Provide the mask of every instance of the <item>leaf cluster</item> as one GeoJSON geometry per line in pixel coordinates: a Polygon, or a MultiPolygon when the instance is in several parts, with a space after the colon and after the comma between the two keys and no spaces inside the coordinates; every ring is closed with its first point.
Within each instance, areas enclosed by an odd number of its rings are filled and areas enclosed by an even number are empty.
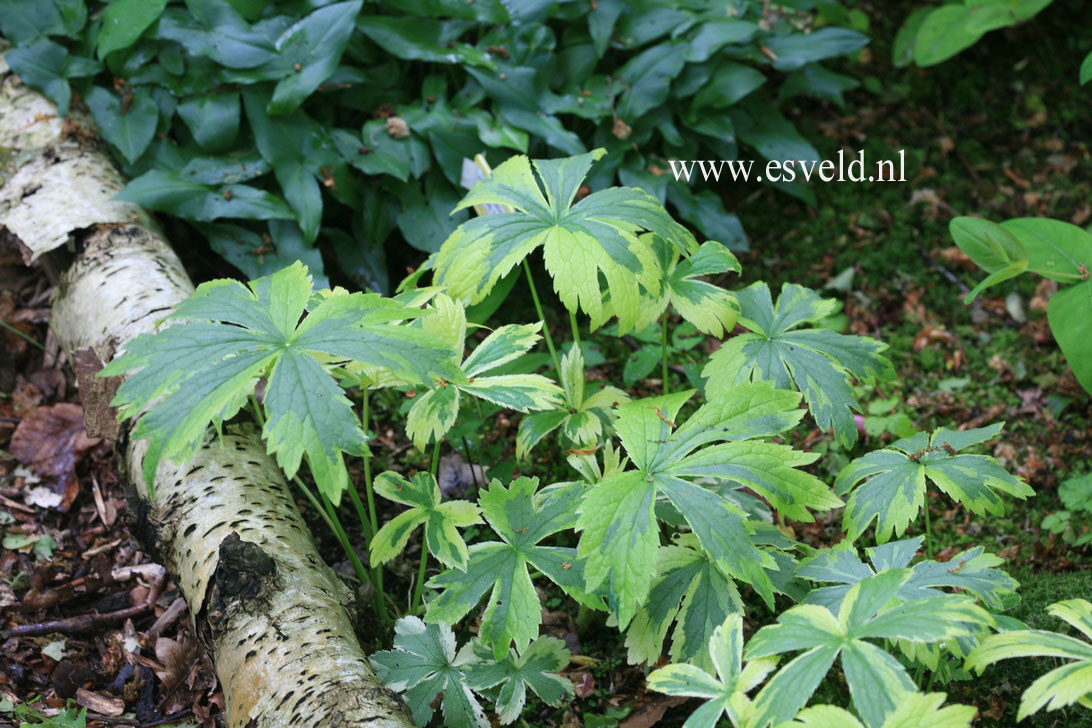
{"type": "Polygon", "coordinates": [[[892,52],[895,65],[902,67],[913,63],[921,67],[936,65],[952,57],[973,45],[988,32],[1005,28],[1028,21],[1051,4],[1054,0],[963,0],[939,6],[927,6],[918,8],[909,15],[896,35],[892,52]]]}
{"type": "MultiPolygon", "coordinates": [[[[866,44],[867,15],[828,1],[811,10],[782,6],[772,14],[761,0],[673,3],[665,0],[507,3],[500,0],[260,2],[249,0],[1,0],[0,32],[17,46],[5,58],[26,84],[46,94],[67,115],[74,87],[132,179],[122,198],[192,221],[218,252],[252,279],[269,274],[296,259],[305,260],[318,280],[325,274],[315,241],[329,243],[343,272],[362,287],[388,292],[387,242],[401,238],[418,251],[434,252],[467,214],[448,215],[459,195],[463,160],[484,152],[499,160],[512,152],[576,156],[593,145],[613,152],[589,183],[598,188],[617,182],[644,189],[710,238],[737,249],[747,247],[742,225],[713,192],[669,184],[667,159],[735,159],[752,150],[765,159],[816,159],[819,155],[778,109],[784,100],[805,94],[838,103],[858,82],[823,66],[824,61],[852,54],[866,44]]],[[[813,201],[810,189],[789,185],[785,190],[813,201]]],[[[390,255],[410,259],[413,252],[391,247],[390,255]]]]}
{"type": "Polygon", "coordinates": [[[349,481],[342,454],[362,455],[366,436],[332,369],[338,361],[347,359],[389,371],[395,377],[412,382],[431,382],[434,375],[460,380],[447,342],[421,328],[403,325],[424,313],[402,302],[372,294],[337,291],[315,297],[311,278],[305,266],[299,263],[245,285],[226,278],[205,283],[170,313],[164,321],[186,321],[127,341],[125,353],[103,368],[102,377],[129,373],[113,400],[122,419],[140,417],[132,436],[150,441],[143,465],[145,482],[152,486],[161,459],[186,460],[203,442],[210,424],[218,429],[247,405],[260,380],[265,380],[262,439],[290,479],[297,472],[304,456],[321,491],[336,504],[349,481]]]}
{"type": "Polygon", "coordinates": [[[967,297],[965,302],[970,303],[981,291],[1027,272],[1060,282],[1059,291],[1050,298],[1047,314],[1052,333],[1082,387],[1092,394],[1092,234],[1070,223],[1046,218],[1016,218],[999,224],[979,218],[957,217],[950,222],[950,233],[957,244],[972,260],[989,274],[967,297]]]}
{"type": "Polygon", "coordinates": [[[389,688],[402,692],[417,723],[426,726],[434,714],[433,699],[442,694],[441,708],[445,725],[454,728],[489,728],[489,723],[474,693],[494,699],[501,724],[509,724],[516,720],[524,706],[528,689],[549,705],[557,705],[574,694],[570,680],[556,674],[568,664],[571,654],[559,639],[546,637],[538,639],[522,653],[506,650],[499,657],[475,642],[468,643],[456,653],[455,635],[445,624],[426,624],[416,617],[401,618],[395,626],[394,649],[373,654],[370,658],[378,676],[389,688]]]}
{"type": "Polygon", "coordinates": [[[543,592],[607,614],[635,663],[659,663],[670,634],[671,665],[649,676],[655,690],[708,699],[687,725],[713,725],[723,715],[736,726],[862,724],[870,728],[896,728],[922,721],[965,726],[972,713],[920,690],[909,666],[952,675],[967,655],[989,643],[989,631],[1021,626],[997,613],[1012,605],[1016,583],[998,568],[1001,560],[976,546],[943,563],[917,557],[923,538],[900,539],[923,508],[928,482],[974,513],[1001,513],[1003,494],[1026,498],[1032,491],[991,457],[966,451],[997,437],[1002,426],[916,433],[850,461],[831,486],[808,469],[820,456],[787,445],[787,434],[808,414],[849,448],[857,441],[852,383],[893,376],[881,342],[824,329],[838,303],[788,283],[776,299],[762,282],[733,294],[706,279],[740,269],[733,254],[718,242],[699,243],[655,198],[636,188],[608,188],[576,199],[601,151],[553,160],[510,159],[473,187],[458,206],[489,212],[458,225],[433,261],[433,287],[408,289],[394,297],[316,288],[301,262],[249,283],[211,280],[169,314],[157,332],[132,339],[103,375],[129,374],[115,400],[124,418],[138,418],[133,435],[149,441],[144,475],[151,483],[162,459],[185,460],[216,429],[250,405],[270,452],[290,477],[306,462],[322,494],[335,504],[347,488],[364,523],[376,523],[372,491],[405,508],[377,529],[364,527],[373,575],[403,552],[420,529],[420,560],[411,608],[397,624],[394,647],[371,658],[385,685],[404,694],[419,724],[432,720],[437,694],[446,726],[487,726],[479,697],[492,699],[503,723],[517,719],[529,689],[551,705],[571,696],[571,686],[556,674],[570,659],[558,640],[541,636],[543,592]],[[616,334],[649,325],[672,306],[695,331],[723,335],[739,322],[747,331],[728,338],[704,366],[705,387],[637,399],[609,385],[593,392],[578,341],[556,363],[559,384],[534,371],[542,323],[506,324],[473,337],[466,304],[484,300],[537,247],[578,332],[577,313],[585,313],[593,328],[617,316],[616,334]],[[470,500],[446,500],[436,479],[435,458],[469,402],[523,414],[515,445],[520,458],[556,430],[580,481],[495,478],[470,500]],[[344,456],[367,457],[368,390],[386,387],[403,392],[404,433],[421,449],[434,441],[433,472],[365,474],[370,515],[350,484],[344,456]],[[842,506],[843,544],[817,550],[797,541],[789,521],[806,522],[842,506]],[[837,664],[848,685],[854,714],[834,706],[804,707],[837,664]],[[772,614],[744,644],[743,622],[759,599],[772,614]],[[453,629],[475,619],[475,639],[457,651],[453,629]],[[346,394],[350,387],[365,390],[363,423],[346,394]],[[871,529],[877,543],[862,560],[855,544],[871,529]],[[427,578],[429,555],[444,567],[427,578]]]}

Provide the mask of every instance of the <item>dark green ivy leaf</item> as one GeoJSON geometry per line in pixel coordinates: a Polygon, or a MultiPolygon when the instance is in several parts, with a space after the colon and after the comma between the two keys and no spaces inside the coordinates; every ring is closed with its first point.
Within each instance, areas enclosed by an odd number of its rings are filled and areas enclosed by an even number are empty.
{"type": "Polygon", "coordinates": [[[188,99],[179,105],[177,111],[193,135],[196,142],[205,150],[211,152],[225,151],[232,146],[238,133],[240,120],[240,104],[238,91],[198,96],[188,99]]]}
{"type": "Polygon", "coordinates": [[[195,183],[185,180],[177,173],[152,170],[133,180],[115,197],[119,200],[133,202],[150,209],[198,221],[209,221],[226,217],[254,219],[295,218],[292,210],[279,198],[265,191],[244,185],[227,185],[218,190],[210,186],[195,183]]]}
{"type": "Polygon", "coordinates": [[[681,44],[663,44],[652,47],[633,57],[620,68],[616,74],[626,86],[627,90],[621,97],[616,110],[619,118],[632,125],[636,123],[643,114],[663,103],[669,94],[671,81],[679,75],[685,63],[685,46],[681,44]]]}
{"type": "Polygon", "coordinates": [[[17,74],[26,85],[39,91],[57,105],[59,116],[67,116],[71,99],[71,90],[68,82],[69,78],[92,76],[100,70],[100,65],[91,59],[80,57],[70,56],[64,47],[48,40],[42,39],[28,46],[12,49],[5,54],[4,58],[13,72],[17,74]]]}
{"type": "Polygon", "coordinates": [[[247,89],[243,96],[245,107],[258,148],[263,158],[272,165],[274,174],[308,241],[315,241],[321,224],[323,203],[318,177],[323,166],[333,166],[339,160],[333,141],[325,128],[298,109],[287,115],[273,118],[265,112],[267,94],[255,89],[247,89]]]}
{"type": "Polygon", "coordinates": [[[309,266],[317,288],[329,287],[329,280],[322,274],[323,266],[321,254],[317,249],[307,246],[295,222],[288,220],[270,220],[268,237],[238,225],[213,223],[197,223],[197,228],[208,241],[213,250],[241,271],[251,280],[271,274],[298,260],[309,266]]]}
{"type": "Polygon", "coordinates": [[[489,54],[471,46],[461,43],[446,43],[443,37],[446,24],[436,20],[412,16],[396,17],[369,15],[356,20],[356,27],[388,53],[405,60],[419,60],[433,63],[477,65],[495,72],[496,67],[489,54]]]}
{"type": "Polygon", "coordinates": [[[279,55],[278,62],[288,74],[277,83],[267,109],[269,114],[277,116],[292,112],[325,81],[333,74],[352,33],[354,20],[362,7],[363,0],[351,0],[320,8],[289,28],[275,41],[279,55]]]}
{"type": "Polygon", "coordinates": [[[155,31],[156,38],[177,41],[192,55],[205,56],[228,69],[251,69],[277,60],[277,53],[272,39],[252,28],[232,6],[222,0],[189,0],[186,10],[171,7],[164,11],[155,31]]]}
{"type": "Polygon", "coordinates": [[[766,39],[766,46],[777,60],[773,61],[774,68],[783,71],[792,71],[800,68],[809,63],[847,54],[857,50],[868,44],[868,36],[846,28],[826,27],[810,33],[774,35],[766,39]]]}
{"type": "Polygon", "coordinates": [[[127,106],[121,98],[100,86],[94,86],[87,95],[85,100],[87,105],[91,110],[104,138],[117,149],[130,164],[141,156],[152,140],[156,131],[159,115],[159,109],[146,88],[136,88],[127,106]]]}
{"type": "Polygon", "coordinates": [[[99,58],[103,59],[113,51],[127,48],[134,44],[144,31],[159,18],[167,4],[167,0],[113,0],[107,4],[103,17],[103,24],[98,37],[97,52],[99,58]]]}
{"type": "Polygon", "coordinates": [[[84,0],[0,0],[0,34],[13,43],[19,45],[51,35],[73,36],[81,30],[86,22],[87,12],[84,0]]]}

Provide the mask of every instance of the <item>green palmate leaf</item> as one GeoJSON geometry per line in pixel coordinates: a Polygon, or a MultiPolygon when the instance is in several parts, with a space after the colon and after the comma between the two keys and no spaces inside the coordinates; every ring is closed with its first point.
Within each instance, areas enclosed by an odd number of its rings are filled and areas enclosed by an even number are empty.
{"type": "Polygon", "coordinates": [[[192,296],[181,303],[166,319],[186,321],[128,341],[125,353],[102,370],[103,377],[131,372],[113,400],[123,418],[134,418],[147,408],[134,431],[134,437],[151,440],[144,462],[144,478],[151,485],[161,457],[183,460],[197,451],[210,424],[218,425],[239,411],[262,376],[268,378],[264,402],[267,414],[263,432],[267,445],[289,477],[295,475],[305,455],[321,490],[336,503],[348,481],[341,453],[360,454],[365,437],[347,399],[320,359],[349,359],[385,368],[410,381],[422,381],[435,373],[452,371],[449,349],[426,332],[390,323],[398,318],[411,318],[415,312],[373,294],[349,294],[341,290],[326,297],[300,322],[312,294],[312,280],[305,267],[298,263],[247,286],[232,280],[217,280],[202,284],[192,296]]]}
{"type": "Polygon", "coordinates": [[[528,687],[544,702],[552,706],[557,706],[574,695],[574,690],[571,682],[566,678],[557,674],[568,666],[571,654],[562,641],[552,637],[539,637],[520,655],[511,649],[503,660],[494,661],[493,651],[480,643],[473,644],[473,652],[478,661],[467,665],[467,683],[478,692],[500,687],[496,699],[497,714],[502,724],[511,724],[518,718],[524,707],[528,687]]]}
{"type": "Polygon", "coordinates": [[[660,296],[643,301],[636,327],[639,331],[654,323],[670,305],[687,321],[704,333],[720,338],[733,328],[740,313],[740,308],[733,294],[698,277],[731,272],[739,273],[741,269],[736,257],[721,242],[707,241],[689,258],[681,258],[678,250],[669,246],[660,238],[655,238],[652,244],[660,267],[662,278],[660,296]]]}
{"type": "MultiPolygon", "coordinates": [[[[483,375],[525,354],[538,340],[541,323],[524,325],[508,325],[498,328],[483,341],[459,364],[454,377],[440,379],[415,401],[407,417],[406,432],[422,450],[428,441],[441,437],[452,427],[458,415],[462,393],[520,412],[551,409],[559,403],[561,390],[547,378],[535,374],[483,375]]],[[[442,294],[435,299],[435,314],[424,322],[425,329],[448,343],[452,358],[458,362],[462,356],[467,324],[463,305],[442,294]]]]}
{"type": "Polygon", "coordinates": [[[1080,67],[1079,74],[1079,81],[1082,86],[1087,84],[1092,78],[1092,52],[1090,52],[1084,59],[1080,67]]]}
{"type": "Polygon", "coordinates": [[[1092,473],[1087,473],[1070,477],[1059,486],[1058,493],[1063,503],[1069,510],[1077,512],[1084,511],[1092,514],[1092,473]]]}
{"type": "Polygon", "coordinates": [[[601,600],[588,594],[584,588],[583,561],[572,548],[539,546],[539,542],[553,533],[572,526],[582,485],[556,486],[537,493],[538,479],[522,477],[506,488],[496,479],[478,498],[486,520],[502,540],[474,544],[470,549],[469,563],[465,571],[448,570],[432,578],[428,585],[443,591],[428,604],[427,620],[456,624],[489,592],[488,603],[483,615],[479,636],[499,660],[505,657],[512,642],[521,653],[537,635],[541,618],[541,606],[528,569],[530,565],[582,604],[602,608],[601,600]]]}
{"type": "MultiPolygon", "coordinates": [[[[899,704],[886,718],[879,728],[969,728],[976,714],[975,707],[960,705],[942,706],[947,697],[946,693],[909,693],[902,697],[899,704]]],[[[850,711],[830,705],[818,705],[802,710],[791,723],[784,724],[778,728],[866,728],[850,711]]]]}
{"type": "Polygon", "coordinates": [[[1092,645],[1087,640],[1092,640],[1092,603],[1084,599],[1072,599],[1053,604],[1047,609],[1050,614],[1064,621],[1083,634],[1085,640],[1057,633],[1039,630],[1018,630],[990,636],[967,657],[967,668],[981,673],[986,667],[1000,660],[1016,657],[1044,656],[1072,660],[1038,678],[1023,694],[1017,719],[1021,720],[1044,707],[1049,711],[1077,703],[1092,710],[1092,645]]]}
{"type": "Polygon", "coordinates": [[[649,689],[669,695],[704,698],[709,701],[692,714],[685,724],[689,728],[714,728],[722,715],[726,715],[733,726],[740,727],[752,725],[751,718],[754,707],[746,693],[757,687],[775,667],[778,660],[776,656],[762,657],[743,664],[743,647],[744,643],[741,614],[731,615],[715,629],[708,645],[710,659],[717,672],[717,678],[697,667],[686,664],[672,664],[654,671],[646,678],[649,689]]]}
{"type": "Polygon", "coordinates": [[[916,688],[900,662],[867,639],[895,639],[918,643],[930,643],[968,635],[975,626],[992,624],[992,617],[969,597],[958,595],[939,595],[885,607],[897,598],[898,591],[912,575],[909,570],[892,569],[862,580],[849,589],[836,614],[824,607],[808,604],[791,608],[779,616],[777,624],[764,627],[755,634],[748,644],[747,655],[751,659],[790,652],[803,651],[780,669],[755,698],[755,725],[763,726],[771,721],[775,724],[792,719],[808,700],[835,660],[839,658],[857,712],[868,726],[882,726],[885,720],[916,688]]]}
{"type": "Polygon", "coordinates": [[[785,515],[800,520],[813,520],[808,508],[826,510],[842,504],[819,479],[794,468],[813,461],[815,456],[793,451],[790,447],[754,440],[789,429],[802,417],[797,393],[776,390],[768,383],[746,383],[719,394],[696,411],[688,421],[676,427],[675,420],[683,404],[693,395],[693,391],[634,401],[619,407],[615,428],[628,455],[637,469],[617,473],[603,479],[585,495],[576,527],[581,533],[578,552],[587,559],[586,577],[589,590],[606,587],[608,605],[624,629],[648,595],[660,541],[654,506],[659,498],[667,499],[691,528],[703,550],[724,573],[751,584],[771,604],[773,587],[765,568],[777,569],[774,559],[754,545],[747,516],[734,502],[690,480],[697,477],[714,478],[743,484],[761,494],[785,515]]]}
{"type": "Polygon", "coordinates": [[[713,669],[706,650],[714,632],[731,614],[743,614],[743,604],[733,580],[722,573],[698,545],[692,534],[684,534],[675,545],[660,547],[656,568],[657,577],[652,584],[647,601],[639,608],[627,631],[625,644],[628,649],[628,658],[631,663],[655,663],[660,659],[665,638],[672,622],[676,622],[670,654],[673,663],[688,662],[708,671],[713,669]]]}
{"type": "Polygon", "coordinates": [[[447,567],[465,571],[468,558],[467,545],[457,530],[481,522],[479,506],[466,501],[456,500],[443,502],[439,486],[430,472],[419,472],[409,480],[396,473],[388,471],[381,474],[375,479],[374,488],[376,493],[391,500],[411,507],[383,525],[371,542],[371,563],[381,564],[390,560],[404,549],[410,535],[418,526],[423,525],[428,552],[447,567]]]}
{"type": "Polygon", "coordinates": [[[559,160],[535,160],[534,166],[545,190],[545,196],[532,172],[530,160],[524,156],[513,157],[496,168],[491,176],[475,185],[456,209],[489,204],[511,206],[515,211],[475,217],[462,224],[444,243],[436,259],[435,278],[453,297],[478,302],[486,296],[495,284],[535,249],[543,246],[544,260],[560,299],[570,311],[582,310],[590,316],[593,329],[602,324],[610,313],[604,307],[599,275],[605,277],[613,309],[623,333],[632,328],[640,312],[640,285],[655,293],[659,288],[653,256],[647,244],[636,235],[641,231],[654,232],[686,254],[697,249],[695,238],[667,214],[660,202],[642,191],[631,188],[612,188],[596,192],[572,204],[593,162],[605,153],[598,151],[559,160]]]}
{"type": "Polygon", "coordinates": [[[817,424],[824,429],[832,426],[839,440],[847,447],[856,442],[858,433],[852,410],[860,408],[850,388],[850,376],[862,379],[888,379],[895,375],[889,360],[881,354],[887,345],[870,338],[840,334],[821,328],[799,330],[799,326],[820,321],[836,312],[839,303],[796,284],[785,284],[775,306],[767,284],[759,282],[737,293],[741,314],[740,323],[753,332],[736,336],[724,344],[712,357],[701,374],[708,379],[707,392],[718,392],[735,386],[740,382],[755,379],[768,380],[781,389],[799,388],[817,424]]]}
{"type": "Polygon", "coordinates": [[[1035,492],[1025,483],[1010,474],[992,456],[959,454],[959,450],[994,438],[1001,431],[1002,423],[988,427],[962,431],[951,431],[941,428],[931,434],[921,433],[898,441],[886,448],[872,452],[853,461],[843,469],[836,480],[835,491],[840,495],[851,493],[842,519],[850,541],[854,540],[876,519],[876,540],[883,544],[894,534],[900,536],[924,505],[927,479],[951,498],[976,514],[1003,513],[1002,492],[1023,499],[1035,492]]]}
{"type": "Polygon", "coordinates": [[[102,28],[99,33],[97,47],[98,58],[104,58],[112,51],[127,48],[134,44],[143,32],[158,19],[167,4],[167,0],[114,0],[107,5],[103,17],[102,28]]]}
{"type": "Polygon", "coordinates": [[[521,421],[516,440],[516,454],[519,459],[525,458],[533,447],[551,432],[559,429],[563,439],[578,449],[587,449],[598,443],[611,424],[613,408],[630,401],[630,396],[615,387],[607,386],[586,397],[585,384],[584,360],[580,347],[574,346],[562,357],[560,375],[562,390],[562,399],[560,408],[526,415],[521,421]]]}
{"type": "Polygon", "coordinates": [[[457,656],[455,638],[450,628],[442,624],[426,624],[416,617],[410,616],[399,619],[395,626],[394,649],[375,653],[369,658],[379,678],[387,688],[402,693],[418,725],[428,725],[434,713],[432,702],[441,693],[444,725],[456,728],[489,728],[490,724],[467,682],[467,663],[473,659],[465,647],[457,656]]]}
{"type": "Polygon", "coordinates": [[[871,561],[871,567],[860,559],[849,540],[800,562],[796,570],[796,576],[815,582],[828,582],[836,585],[813,589],[803,602],[823,606],[836,612],[851,586],[884,570],[910,568],[911,575],[899,588],[896,599],[907,601],[931,597],[941,593],[940,587],[957,588],[978,596],[989,609],[1003,611],[1006,597],[1016,592],[1017,581],[998,568],[1004,560],[985,552],[981,546],[956,554],[947,562],[924,560],[909,568],[910,563],[921,547],[923,536],[866,549],[871,561]]]}

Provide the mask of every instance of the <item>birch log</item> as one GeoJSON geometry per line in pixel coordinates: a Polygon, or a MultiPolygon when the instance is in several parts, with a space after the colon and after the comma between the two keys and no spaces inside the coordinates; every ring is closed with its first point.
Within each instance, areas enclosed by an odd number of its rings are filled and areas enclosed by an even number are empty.
{"type": "MultiPolygon", "coordinates": [[[[236,433],[207,443],[194,460],[182,466],[164,462],[157,472],[153,499],[140,476],[144,442],[129,441],[123,427],[117,450],[119,469],[136,490],[150,546],[180,583],[199,637],[210,652],[226,698],[227,724],[233,728],[330,727],[408,728],[414,724],[400,699],[378,683],[354,634],[349,612],[353,595],[321,559],[281,473],[256,434],[236,433]]],[[[52,103],[21,85],[0,60],[0,147],[7,150],[6,168],[0,174],[0,225],[16,236],[28,261],[66,245],[76,256],[57,284],[50,327],[72,362],[109,361],[135,335],[152,330],[155,322],[194,289],[185,272],[149,215],[139,207],[111,200],[125,182],[112,164],[90,121],[76,113],[60,120],[52,103]]],[[[92,380],[83,376],[85,406],[92,380]]]]}

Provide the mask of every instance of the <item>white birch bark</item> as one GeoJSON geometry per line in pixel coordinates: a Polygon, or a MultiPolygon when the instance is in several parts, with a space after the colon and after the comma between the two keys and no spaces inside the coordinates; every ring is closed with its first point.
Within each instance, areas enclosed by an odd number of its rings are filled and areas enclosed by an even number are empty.
{"type": "MultiPolygon", "coordinates": [[[[227,724],[233,728],[330,727],[408,728],[414,723],[398,697],[379,684],[355,635],[350,618],[353,597],[319,555],[282,474],[256,434],[236,433],[208,442],[193,461],[182,466],[164,462],[157,472],[153,499],[140,476],[144,442],[127,442],[124,427],[117,452],[119,468],[135,486],[158,556],[179,581],[199,636],[210,652],[226,698],[227,724]]],[[[136,334],[151,331],[156,321],[194,289],[178,260],[145,210],[110,199],[125,184],[97,138],[92,122],[76,113],[62,121],[49,101],[21,85],[0,60],[0,147],[9,150],[0,178],[0,225],[18,238],[28,262],[61,246],[73,247],[76,257],[57,284],[51,327],[72,362],[88,348],[107,362],[136,334]]]]}

